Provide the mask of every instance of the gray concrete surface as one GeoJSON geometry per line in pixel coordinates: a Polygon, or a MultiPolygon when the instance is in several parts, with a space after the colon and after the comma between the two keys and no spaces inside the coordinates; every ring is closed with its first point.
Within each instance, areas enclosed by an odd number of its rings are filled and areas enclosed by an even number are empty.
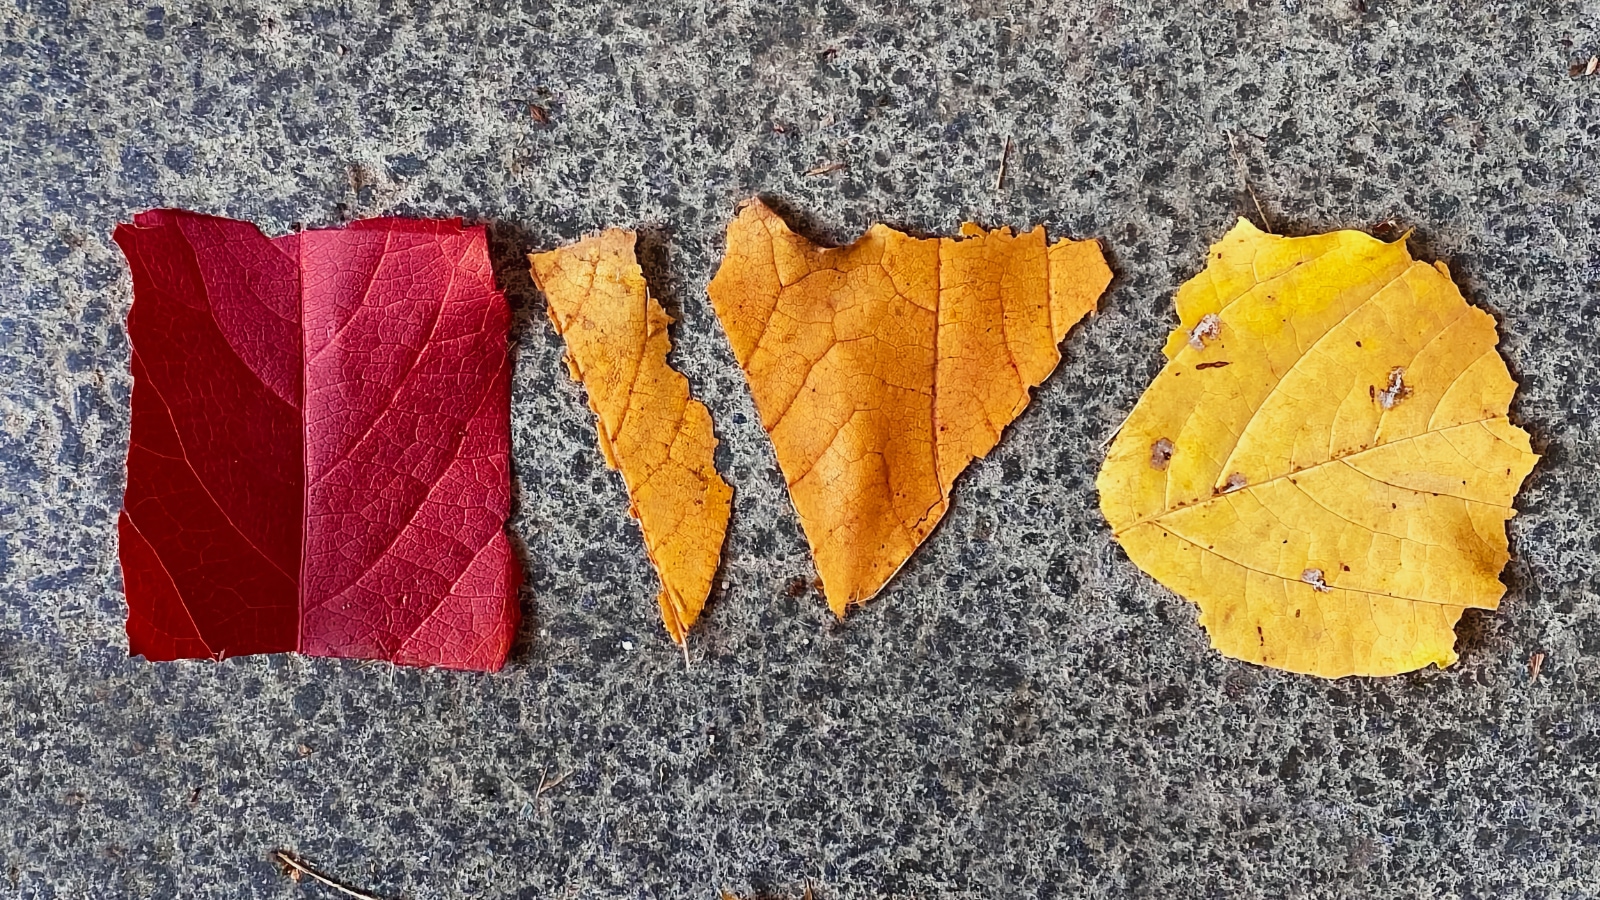
{"type": "Polygon", "coordinates": [[[383,898],[712,898],[718,889],[796,897],[808,877],[821,897],[1580,897],[1600,896],[1600,530],[1595,523],[1600,405],[1600,78],[1572,78],[1568,66],[1600,50],[1600,3],[1186,0],[854,4],[832,0],[658,2],[167,2],[0,0],[0,890],[17,898],[335,896],[279,874],[267,856],[279,846],[383,898]],[[519,311],[514,412],[517,535],[528,551],[527,623],[509,669],[493,678],[283,656],[157,666],[126,657],[114,534],[127,432],[129,279],[109,232],[141,208],[169,204],[251,219],[273,233],[380,213],[462,215],[492,223],[504,283],[519,311]],[[1256,215],[1247,182],[1277,229],[1298,233],[1393,220],[1503,322],[1503,349],[1523,385],[1513,412],[1547,455],[1521,499],[1502,611],[1466,617],[1458,667],[1381,680],[1318,681],[1227,661],[1210,652],[1191,607],[1137,572],[1110,540],[1091,489],[1102,442],[1158,368],[1174,290],[1238,213],[1256,215]],[[754,409],[704,293],[735,202],[757,191],[780,199],[815,235],[846,241],[876,219],[935,234],[971,219],[1104,237],[1118,274],[1099,315],[1071,333],[1064,363],[995,453],[961,478],[951,515],[881,599],[838,626],[815,595],[792,596],[814,573],[754,409]],[[612,223],[644,229],[650,278],[680,322],[674,358],[714,413],[736,501],[723,578],[685,666],[656,623],[655,586],[618,477],[602,468],[585,407],[518,257],[612,223]],[[1004,187],[995,180],[1006,136],[1015,143],[1004,187]]]}

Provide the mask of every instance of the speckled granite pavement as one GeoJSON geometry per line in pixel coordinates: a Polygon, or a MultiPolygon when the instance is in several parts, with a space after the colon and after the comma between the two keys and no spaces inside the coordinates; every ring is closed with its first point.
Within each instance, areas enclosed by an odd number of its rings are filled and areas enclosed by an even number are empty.
{"type": "Polygon", "coordinates": [[[1600,3],[1201,0],[1031,3],[668,2],[232,3],[0,0],[0,896],[25,898],[334,896],[281,875],[267,857],[278,846],[383,898],[711,898],[719,888],[795,897],[809,877],[822,897],[1595,897],[1600,894],[1600,524],[1596,508],[1600,406],[1600,81],[1567,71],[1600,50],[1600,3]],[[517,506],[510,530],[527,548],[526,625],[508,670],[491,677],[282,656],[157,666],[126,657],[114,532],[127,432],[129,278],[109,236],[115,223],[156,204],[251,218],[273,233],[384,212],[490,221],[504,283],[519,311],[513,408],[517,506]],[[1418,256],[1447,260],[1468,296],[1502,320],[1505,354],[1524,385],[1513,411],[1546,456],[1520,501],[1503,610],[1465,618],[1457,667],[1390,679],[1325,682],[1229,662],[1209,651],[1192,607],[1138,573],[1111,541],[1091,488],[1104,440],[1158,368],[1174,290],[1238,214],[1258,215],[1247,182],[1279,231],[1413,226],[1418,256]],[[878,219],[931,235],[970,219],[1104,237],[1118,274],[1099,314],[1069,335],[1065,361],[995,453],[960,479],[952,513],[881,599],[838,626],[807,587],[814,572],[752,404],[704,294],[735,202],[756,192],[776,197],[814,235],[844,241],[878,219]],[[642,543],[518,255],[612,224],[642,228],[653,287],[677,316],[675,360],[716,416],[720,466],[737,491],[722,586],[693,637],[692,670],[662,635],[642,543]],[[1015,142],[1004,187],[995,184],[1006,136],[1015,142]]]}

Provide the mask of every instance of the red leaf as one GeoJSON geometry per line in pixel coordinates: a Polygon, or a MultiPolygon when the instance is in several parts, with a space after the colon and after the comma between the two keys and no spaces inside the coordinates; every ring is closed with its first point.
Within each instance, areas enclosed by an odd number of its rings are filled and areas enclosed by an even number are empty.
{"type": "Polygon", "coordinates": [[[376,219],[269,240],[250,223],[158,209],[117,228],[115,236],[132,268],[135,298],[128,322],[134,379],[127,490],[119,530],[131,652],[155,661],[291,651],[313,655],[385,659],[404,664],[492,670],[502,666],[517,625],[520,571],[503,530],[509,507],[509,308],[494,286],[483,227],[463,228],[458,220],[376,219]]]}

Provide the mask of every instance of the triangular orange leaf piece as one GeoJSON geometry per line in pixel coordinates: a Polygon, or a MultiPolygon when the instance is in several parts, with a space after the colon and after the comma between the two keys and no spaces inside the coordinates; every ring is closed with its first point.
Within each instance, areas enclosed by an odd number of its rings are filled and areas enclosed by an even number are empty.
{"type": "Polygon", "coordinates": [[[591,409],[596,413],[599,444],[608,465],[620,471],[629,492],[632,514],[639,520],[649,555],[663,584],[659,599],[666,630],[680,645],[703,608],[721,556],[733,491],[713,467],[715,443],[710,414],[703,404],[690,398],[687,379],[668,365],[670,317],[650,294],[634,253],[635,234],[613,229],[558,250],[529,256],[533,278],[546,297],[549,318],[567,343],[567,362],[573,377],[585,385],[591,409]]]}
{"type": "Polygon", "coordinates": [[[1465,608],[1495,609],[1505,589],[1497,577],[1509,558],[1505,524],[1522,481],[1537,461],[1526,433],[1507,419],[1516,385],[1498,352],[1495,319],[1465,301],[1443,265],[1413,261],[1403,240],[1390,244],[1353,230],[1295,238],[1266,234],[1242,220],[1210,251],[1207,268],[1177,292],[1179,324],[1166,343],[1168,362],[1122,426],[1098,479],[1102,509],[1118,540],[1138,567],[1200,606],[1200,621],[1221,653],[1264,665],[1327,677],[1392,674],[1456,660],[1454,627],[1465,608]]]}
{"type": "Polygon", "coordinates": [[[813,552],[828,602],[836,614],[874,597],[928,535],[947,510],[952,483],[973,458],[986,455],[1060,360],[1058,345],[1072,325],[1093,309],[1112,276],[1096,241],[1047,243],[1042,227],[1019,234],[964,225],[959,238],[918,239],[879,224],[847,248],[823,248],[796,234],[766,204],[751,200],[729,226],[726,255],[708,290],[745,374],[813,552]]]}

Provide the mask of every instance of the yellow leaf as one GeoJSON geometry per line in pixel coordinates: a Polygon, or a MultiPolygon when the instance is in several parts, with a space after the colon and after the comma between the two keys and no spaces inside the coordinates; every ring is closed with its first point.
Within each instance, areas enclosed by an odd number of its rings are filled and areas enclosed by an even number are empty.
{"type": "Polygon", "coordinates": [[[621,472],[650,557],[663,583],[659,602],[667,632],[680,644],[701,612],[718,565],[730,511],[732,490],[716,471],[712,460],[716,441],[707,407],[690,398],[687,380],[667,364],[669,316],[649,293],[634,253],[635,235],[629,231],[610,230],[562,249],[529,256],[533,278],[546,296],[550,320],[567,343],[567,362],[572,376],[585,385],[591,409],[596,413],[599,444],[608,465],[621,472]]]}
{"type": "Polygon", "coordinates": [[[726,255],[708,291],[745,374],[813,552],[828,602],[837,615],[875,595],[937,524],[947,508],[952,483],[974,457],[986,456],[1060,359],[1057,346],[1071,326],[1092,309],[1111,276],[1096,241],[1047,243],[1042,227],[1019,234],[964,225],[959,238],[918,239],[878,224],[847,248],[821,248],[790,230],[780,217],[759,201],[750,201],[729,226],[726,255]]]}
{"type": "Polygon", "coordinates": [[[1265,234],[1242,219],[1210,252],[1207,268],[1177,292],[1180,324],[1166,343],[1167,363],[1122,427],[1097,480],[1103,513],[1133,562],[1197,605],[1214,647],[1230,657],[1323,677],[1391,674],[1455,662],[1453,627],[1465,608],[1495,609],[1505,589],[1497,577],[1509,557],[1504,525],[1519,485],[1537,462],[1526,433],[1506,418],[1516,386],[1498,353],[1492,316],[1466,303],[1444,266],[1413,261],[1403,241],[1387,244],[1353,230],[1295,239],[1265,234]]]}

